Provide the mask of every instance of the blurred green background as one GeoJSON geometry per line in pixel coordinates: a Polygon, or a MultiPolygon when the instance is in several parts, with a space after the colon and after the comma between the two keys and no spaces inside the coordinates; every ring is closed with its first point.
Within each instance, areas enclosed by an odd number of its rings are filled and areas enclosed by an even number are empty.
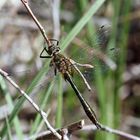
{"type": "MultiPolygon", "coordinates": [[[[61,53],[77,62],[82,63],[91,64],[95,67],[92,69],[81,67],[80,69],[86,78],[92,88],[91,94],[84,84],[79,74],[75,71],[73,78],[76,85],[84,97],[89,103],[96,113],[99,121],[103,124],[112,128],[119,129],[137,136],[140,136],[140,76],[140,45],[139,41],[140,37],[140,0],[95,0],[70,0],[72,1],[58,0],[49,1],[43,0],[37,1],[33,0],[29,0],[29,4],[35,15],[43,26],[49,38],[54,38],[60,40],[59,45],[61,49],[61,53]]],[[[55,77],[53,68],[49,68],[50,59],[40,59],[39,55],[44,46],[44,40],[37,27],[23,5],[20,0],[1,0],[0,7],[0,68],[6,71],[15,80],[45,112],[49,111],[48,120],[54,128],[60,128],[85,118],[85,125],[91,124],[84,112],[73,90],[68,83],[64,80],[59,72],[55,77]]],[[[0,76],[0,138],[5,139],[12,140],[16,139],[21,140],[28,138],[33,135],[46,130],[46,128],[41,117],[24,98],[18,98],[19,94],[11,85],[0,76]]],[[[76,140],[80,139],[85,140],[124,140],[126,139],[106,132],[98,131],[81,130],[73,133],[71,139],[76,140]]]]}

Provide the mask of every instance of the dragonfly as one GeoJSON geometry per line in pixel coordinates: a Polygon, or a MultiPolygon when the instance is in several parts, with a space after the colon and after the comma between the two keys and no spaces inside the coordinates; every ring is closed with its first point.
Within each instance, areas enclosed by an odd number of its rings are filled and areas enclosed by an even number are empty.
{"type": "MultiPolygon", "coordinates": [[[[88,54],[88,58],[89,62],[91,59],[93,62],[93,58],[95,58],[99,60],[99,62],[101,62],[103,68],[107,70],[108,68],[113,71],[116,70],[117,66],[114,60],[112,59],[116,59],[119,55],[120,48],[115,48],[113,47],[108,49],[107,46],[109,39],[111,35],[111,27],[103,25],[101,27],[100,26],[94,34],[89,37],[84,41],[76,37],[73,42],[75,44],[86,53],[88,54]],[[111,53],[111,56],[108,56],[107,52],[107,50],[110,55],[111,53]]],[[[100,64],[96,65],[94,63],[95,71],[96,67],[101,66],[100,64]]]]}
{"type": "MultiPolygon", "coordinates": [[[[60,53],[61,50],[59,46],[59,41],[55,39],[49,39],[51,43],[51,45],[47,47],[44,45],[43,49],[40,54],[40,58],[51,58],[50,67],[53,67],[54,71],[54,74],[57,75],[57,72],[60,72],[65,80],[70,84],[79,100],[85,112],[88,117],[92,122],[94,124],[98,127],[96,128],[100,128],[100,124],[97,119],[96,115],[94,111],[87,101],[84,98],[74,82],[74,79],[73,81],[75,71],[77,71],[83,80],[88,90],[90,91],[92,90],[85,77],[85,75],[83,76],[82,72],[79,70],[77,66],[86,67],[86,68],[95,69],[96,66],[93,66],[89,64],[82,64],[78,63],[71,59],[67,57],[60,53]]],[[[87,51],[85,47],[84,49],[84,46],[88,45],[80,40],[80,39],[76,38],[76,42],[80,42],[83,44],[76,44],[78,45],[84,50],[88,53],[90,52],[92,58],[93,55],[95,55],[105,62],[110,68],[114,68],[116,66],[112,65],[111,59],[108,59],[108,58],[105,54],[100,51],[97,51],[97,49],[89,48],[89,46],[87,51]],[[92,53],[93,51],[93,54],[91,54],[92,53]]],[[[40,89],[40,87],[45,87],[47,81],[48,83],[48,78],[45,78],[45,82],[44,79],[40,84],[36,86],[35,91],[40,89]]],[[[99,36],[103,37],[105,36],[104,33],[103,28],[102,26],[99,30],[99,36]]],[[[103,40],[96,42],[100,45],[102,43],[104,46],[104,42],[107,40],[103,38],[100,38],[103,40]]],[[[33,72],[29,72],[32,70],[25,70],[24,73],[25,73],[25,71],[31,74],[33,72]]],[[[53,75],[52,72],[50,72],[48,77],[53,75]]],[[[19,71],[15,73],[21,73],[24,71],[19,72],[19,71]]]]}
{"type": "Polygon", "coordinates": [[[84,81],[85,84],[90,91],[91,89],[88,83],[81,72],[80,71],[77,67],[78,66],[82,66],[90,68],[93,68],[93,66],[89,64],[82,64],[78,63],[73,60],[69,58],[68,58],[60,53],[59,41],[55,39],[50,39],[51,43],[51,45],[47,47],[44,47],[40,54],[40,58],[51,58],[50,67],[53,67],[55,75],[58,73],[56,72],[60,72],[65,80],[70,84],[79,100],[86,114],[93,124],[95,124],[98,129],[102,127],[101,126],[97,119],[95,112],[93,110],[86,100],[84,98],[78,89],[74,82],[72,78],[75,70],[78,71],[78,72],[84,81]],[[47,55],[43,55],[44,53],[45,51],[47,55]],[[54,43],[55,42],[57,43],[54,43]]]}
{"type": "Polygon", "coordinates": [[[75,70],[79,73],[88,89],[91,91],[91,87],[90,86],[86,80],[83,75],[80,71],[77,66],[81,66],[91,68],[93,68],[93,66],[89,64],[83,64],[77,63],[73,60],[68,58],[60,53],[59,41],[55,39],[48,39],[47,34],[46,36],[45,31],[44,29],[35,16],[29,6],[27,1],[25,0],[21,0],[24,5],[31,16],[37,25],[45,40],[48,45],[48,47],[44,47],[40,54],[40,58],[49,58],[51,59],[50,66],[54,68],[54,72],[56,76],[57,72],[60,72],[65,80],[70,84],[79,100],[86,114],[93,124],[95,124],[98,129],[101,129],[102,127],[100,123],[98,121],[96,115],[94,111],[88,103],[84,98],[78,89],[73,80],[73,74],[75,70]],[[45,51],[47,55],[43,55],[43,54],[45,51]]]}

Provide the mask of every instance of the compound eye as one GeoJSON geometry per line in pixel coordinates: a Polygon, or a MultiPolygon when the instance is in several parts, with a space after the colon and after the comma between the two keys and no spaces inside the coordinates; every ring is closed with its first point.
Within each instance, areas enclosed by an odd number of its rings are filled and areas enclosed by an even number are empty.
{"type": "Polygon", "coordinates": [[[56,53],[60,51],[60,49],[61,48],[57,47],[53,50],[53,53],[56,53]]]}
{"type": "Polygon", "coordinates": [[[56,47],[56,50],[57,52],[60,51],[60,47],[56,47]]]}

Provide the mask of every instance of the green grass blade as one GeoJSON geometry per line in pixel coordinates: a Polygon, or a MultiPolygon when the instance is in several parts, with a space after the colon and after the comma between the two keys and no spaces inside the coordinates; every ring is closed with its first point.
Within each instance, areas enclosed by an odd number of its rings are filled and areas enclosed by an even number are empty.
{"type": "Polygon", "coordinates": [[[73,28],[71,31],[64,40],[61,45],[60,44],[62,50],[66,49],[66,48],[74,38],[81,30],[87,23],[91,18],[103,4],[105,1],[106,0],[96,0],[93,4],[85,14],[78,22],[73,28]]]}
{"type": "MultiPolygon", "coordinates": [[[[122,27],[122,29],[119,36],[120,40],[120,42],[116,45],[118,45],[121,51],[120,50],[119,58],[117,60],[118,64],[118,68],[115,74],[115,78],[116,82],[115,88],[114,105],[114,113],[115,113],[119,112],[119,113],[116,117],[115,122],[115,127],[119,126],[117,125],[120,121],[118,120],[120,120],[120,100],[118,95],[120,87],[122,84],[122,75],[125,70],[126,64],[126,63],[127,47],[126,49],[127,45],[127,41],[129,32],[129,26],[130,22],[126,21],[121,25],[122,27]]],[[[127,17],[129,13],[131,4],[131,0],[127,0],[129,1],[125,1],[125,8],[123,10],[125,11],[121,11],[122,15],[122,16],[127,17]]]]}
{"type": "Polygon", "coordinates": [[[62,75],[59,75],[58,82],[58,90],[57,94],[58,92],[57,96],[58,94],[57,101],[57,107],[56,120],[56,128],[60,128],[62,124],[62,110],[63,106],[62,108],[63,104],[63,95],[62,82],[63,78],[62,80],[62,75]]]}
{"type": "Polygon", "coordinates": [[[7,135],[8,139],[8,140],[12,140],[12,135],[9,122],[8,121],[8,117],[6,115],[6,124],[8,131],[8,137],[7,135]]]}
{"type": "MultiPolygon", "coordinates": [[[[45,72],[46,74],[49,68],[49,62],[46,62],[45,66],[43,67],[34,79],[33,81],[27,90],[26,93],[30,94],[34,88],[40,80],[45,74],[45,72]]],[[[15,105],[15,106],[10,116],[9,117],[9,123],[11,124],[13,120],[17,114],[20,110],[22,106],[23,102],[24,104],[25,98],[23,97],[22,96],[20,100],[18,100],[18,101],[15,105]]],[[[6,125],[5,124],[0,133],[1,138],[2,137],[3,138],[6,133],[7,129],[6,125]]]]}
{"type": "MultiPolygon", "coordinates": [[[[43,110],[48,102],[49,97],[52,91],[54,84],[54,80],[53,80],[50,85],[48,89],[46,90],[45,88],[45,92],[44,92],[42,97],[43,97],[40,102],[41,102],[40,108],[43,110]]],[[[40,123],[42,119],[41,118],[40,114],[37,114],[36,118],[33,124],[32,123],[32,127],[31,130],[30,135],[34,134],[35,130],[37,133],[37,128],[39,128],[40,123]]]]}
{"type": "MultiPolygon", "coordinates": [[[[10,94],[7,89],[7,86],[2,76],[0,76],[0,84],[2,89],[4,93],[4,95],[8,104],[8,106],[10,110],[11,112],[14,107],[14,105],[11,97],[10,94]]],[[[13,121],[16,133],[17,134],[17,138],[21,139],[22,140],[23,140],[23,133],[21,127],[20,122],[17,116],[16,116],[13,121]]]]}

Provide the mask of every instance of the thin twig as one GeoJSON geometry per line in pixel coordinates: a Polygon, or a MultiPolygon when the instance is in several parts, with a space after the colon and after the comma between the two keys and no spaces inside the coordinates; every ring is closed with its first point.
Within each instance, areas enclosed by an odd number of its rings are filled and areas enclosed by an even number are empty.
{"type": "Polygon", "coordinates": [[[45,40],[49,47],[50,46],[52,45],[49,39],[46,34],[44,29],[38,20],[33,13],[31,9],[28,4],[27,0],[21,0],[22,4],[23,3],[27,10],[30,15],[38,27],[43,36],[45,40]]]}
{"type": "Polygon", "coordinates": [[[38,113],[39,112],[45,122],[45,123],[47,127],[57,138],[61,139],[62,137],[62,136],[58,134],[55,130],[49,123],[47,119],[47,117],[46,113],[41,110],[38,105],[34,103],[34,101],[26,94],[28,93],[26,93],[12,80],[8,75],[8,73],[7,73],[1,69],[0,70],[0,74],[8,81],[19,91],[20,94],[21,92],[22,96],[23,96],[28,100],[35,109],[38,113]]]}
{"type": "MultiPolygon", "coordinates": [[[[122,130],[113,129],[109,127],[102,125],[101,126],[101,130],[104,131],[114,134],[127,138],[133,140],[140,140],[140,138],[131,134],[121,131],[122,130]]],[[[82,131],[92,131],[95,130],[93,131],[97,130],[96,126],[94,125],[87,125],[83,127],[82,131]]]]}
{"type": "Polygon", "coordinates": [[[76,63],[74,60],[70,59],[70,61],[73,65],[73,66],[77,72],[78,72],[83,80],[89,91],[91,91],[91,88],[87,81],[81,72],[76,65],[90,67],[88,68],[93,68],[93,66],[88,64],[84,64],[76,63]]]}
{"type": "MultiPolygon", "coordinates": [[[[8,16],[10,15],[5,14],[1,14],[3,15],[0,15],[0,32],[2,32],[7,26],[11,26],[23,28],[29,30],[38,30],[38,27],[33,23],[35,22],[28,19],[24,19],[20,17],[13,17],[15,18],[8,16]]],[[[47,30],[52,30],[50,28],[47,30]]]]}
{"type": "MultiPolygon", "coordinates": [[[[68,125],[67,127],[56,130],[58,133],[62,134],[63,131],[64,133],[64,129],[68,136],[69,135],[70,135],[76,131],[81,129],[81,131],[94,131],[99,130],[96,126],[92,124],[93,125],[84,125],[84,120],[68,125]]],[[[140,140],[140,138],[131,134],[129,134],[120,130],[113,129],[109,127],[102,125],[101,124],[101,128],[100,130],[108,132],[114,134],[121,136],[125,138],[127,138],[133,140],[140,140]]],[[[28,140],[30,140],[34,138],[37,139],[44,138],[48,139],[51,138],[55,139],[57,137],[53,137],[55,136],[51,133],[49,132],[51,131],[44,131],[46,132],[42,132],[38,134],[35,136],[30,137],[28,140]]]]}
{"type": "MultiPolygon", "coordinates": [[[[73,133],[83,128],[84,124],[84,120],[82,120],[77,122],[76,122],[72,124],[70,124],[67,126],[60,129],[56,130],[59,134],[64,135],[69,138],[71,135],[73,133]]],[[[49,131],[45,131],[40,133],[39,134],[31,136],[28,140],[37,139],[35,140],[46,139],[51,139],[55,140],[57,138],[49,131]]]]}
{"type": "Polygon", "coordinates": [[[106,126],[102,126],[104,131],[115,134],[119,135],[132,140],[140,140],[140,138],[131,134],[115,129],[113,129],[111,128],[106,126]]]}

